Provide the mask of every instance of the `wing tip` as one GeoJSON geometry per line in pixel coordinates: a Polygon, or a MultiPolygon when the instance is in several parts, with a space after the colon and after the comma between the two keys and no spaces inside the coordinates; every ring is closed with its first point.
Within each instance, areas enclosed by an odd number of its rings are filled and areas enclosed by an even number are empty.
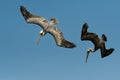
{"type": "Polygon", "coordinates": [[[105,41],[107,41],[107,38],[105,34],[102,34],[102,39],[105,41]]]}
{"type": "Polygon", "coordinates": [[[32,16],[28,10],[23,6],[20,6],[20,10],[25,19],[26,20],[31,17],[32,17],[32,16]]]}
{"type": "Polygon", "coordinates": [[[88,28],[88,24],[86,22],[83,24],[83,28],[88,28]]]}
{"type": "Polygon", "coordinates": [[[113,48],[109,48],[111,49],[107,49],[104,53],[104,54],[101,55],[102,58],[106,57],[112,54],[115,49],[113,48]]]}
{"type": "Polygon", "coordinates": [[[75,44],[66,40],[63,40],[62,45],[62,47],[69,48],[75,48],[77,46],[75,44]]]}

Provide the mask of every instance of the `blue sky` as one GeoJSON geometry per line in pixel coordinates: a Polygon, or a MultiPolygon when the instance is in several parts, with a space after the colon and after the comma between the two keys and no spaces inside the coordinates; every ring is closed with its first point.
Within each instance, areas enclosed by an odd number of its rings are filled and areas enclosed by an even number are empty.
{"type": "Polygon", "coordinates": [[[94,0],[36,0],[38,1],[32,0],[27,1],[23,0],[14,0],[10,1],[6,0],[1,0],[0,3],[0,39],[0,80],[119,80],[120,78],[120,63],[119,61],[120,57],[119,53],[120,49],[119,50],[120,45],[119,44],[120,38],[118,37],[120,33],[119,29],[120,23],[120,9],[119,11],[120,5],[120,1],[118,0],[98,0],[100,1],[94,0]],[[64,35],[66,39],[70,41],[76,43],[77,47],[73,49],[68,49],[56,46],[56,44],[53,38],[50,34],[48,34],[42,38],[40,43],[38,46],[37,43],[38,34],[41,29],[39,26],[32,24],[27,24],[21,14],[19,9],[20,5],[22,5],[26,7],[31,13],[43,16],[44,17],[49,20],[52,17],[56,17],[59,21],[58,27],[60,28],[64,35]],[[85,63],[86,49],[89,47],[94,47],[92,43],[88,41],[81,41],[80,38],[80,33],[82,26],[85,22],[87,22],[89,26],[89,31],[97,33],[100,37],[103,33],[107,35],[108,40],[106,43],[106,47],[109,48],[111,47],[116,49],[115,50],[112,55],[102,59],[100,56],[100,52],[99,50],[89,56],[89,59],[87,64],[85,63]]]}

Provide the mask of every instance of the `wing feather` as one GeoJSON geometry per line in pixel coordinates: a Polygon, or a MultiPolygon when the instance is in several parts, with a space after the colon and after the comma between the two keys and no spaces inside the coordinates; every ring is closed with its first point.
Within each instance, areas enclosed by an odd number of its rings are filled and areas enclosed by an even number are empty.
{"type": "Polygon", "coordinates": [[[48,26],[48,21],[44,18],[42,16],[38,16],[30,13],[24,6],[20,6],[20,10],[22,14],[26,21],[26,22],[39,25],[40,26],[44,29],[46,29],[48,26]]]}
{"type": "Polygon", "coordinates": [[[55,26],[53,26],[49,25],[49,23],[46,19],[41,16],[34,15],[29,12],[24,6],[20,6],[20,10],[22,14],[26,21],[26,22],[34,24],[36,24],[42,27],[44,31],[45,30],[48,34],[49,33],[53,36],[55,40],[57,45],[63,47],[68,48],[72,48],[76,46],[72,43],[64,39],[63,33],[59,30],[61,29],[59,29],[55,26]]]}
{"type": "Polygon", "coordinates": [[[62,47],[69,48],[73,48],[77,46],[73,43],[66,40],[65,39],[62,32],[61,31],[61,30],[56,27],[52,26],[50,26],[47,28],[47,32],[51,34],[53,36],[55,40],[57,45],[62,47]]]}
{"type": "Polygon", "coordinates": [[[81,35],[81,39],[82,41],[87,40],[94,42],[92,43],[96,45],[98,43],[99,39],[98,35],[95,33],[89,32],[87,31],[88,27],[87,23],[85,23],[82,28],[81,35]]]}
{"type": "Polygon", "coordinates": [[[49,26],[49,29],[48,27],[47,32],[51,34],[54,38],[56,42],[57,45],[61,45],[62,44],[62,40],[64,39],[63,33],[59,30],[61,29],[57,29],[59,28],[53,26],[49,26]]]}

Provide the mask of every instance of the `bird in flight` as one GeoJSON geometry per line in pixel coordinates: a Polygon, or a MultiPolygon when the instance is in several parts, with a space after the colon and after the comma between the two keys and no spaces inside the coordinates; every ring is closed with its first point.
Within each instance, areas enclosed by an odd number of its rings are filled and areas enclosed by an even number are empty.
{"type": "Polygon", "coordinates": [[[51,34],[54,38],[56,42],[56,45],[61,47],[68,48],[73,48],[77,46],[73,43],[69,41],[64,38],[63,34],[59,28],[56,27],[58,26],[56,26],[58,22],[56,18],[51,18],[50,21],[47,20],[41,16],[35,15],[29,12],[24,6],[20,6],[20,10],[23,16],[27,23],[30,23],[35,24],[40,26],[43,30],[40,31],[40,34],[38,40],[38,44],[40,42],[40,38],[44,36],[45,36],[46,32],[47,33],[51,34]]]}
{"type": "Polygon", "coordinates": [[[106,49],[105,44],[106,40],[107,42],[107,38],[104,33],[103,35],[102,33],[102,37],[100,39],[96,33],[89,32],[87,31],[88,27],[87,23],[84,23],[82,28],[81,35],[81,40],[84,41],[86,40],[91,41],[94,45],[94,49],[90,48],[87,49],[86,61],[86,63],[90,52],[94,52],[98,50],[99,48],[101,52],[101,58],[103,58],[111,54],[114,50],[114,48],[106,49]]]}

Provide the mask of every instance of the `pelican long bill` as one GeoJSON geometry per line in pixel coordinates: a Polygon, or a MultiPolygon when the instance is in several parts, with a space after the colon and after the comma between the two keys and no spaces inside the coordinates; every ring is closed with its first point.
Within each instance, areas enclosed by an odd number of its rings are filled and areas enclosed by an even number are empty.
{"type": "Polygon", "coordinates": [[[87,51],[86,56],[86,64],[88,59],[90,53],[91,52],[87,51]]]}
{"type": "Polygon", "coordinates": [[[38,46],[40,42],[40,40],[42,36],[39,34],[37,42],[38,46]]]}

